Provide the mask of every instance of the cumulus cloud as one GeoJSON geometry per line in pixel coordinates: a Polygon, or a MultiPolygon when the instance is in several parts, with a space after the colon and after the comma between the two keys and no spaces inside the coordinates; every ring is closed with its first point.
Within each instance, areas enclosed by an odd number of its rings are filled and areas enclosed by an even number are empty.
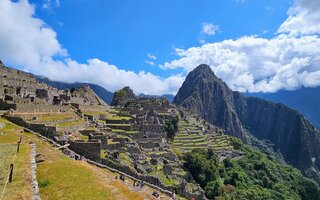
{"type": "Polygon", "coordinates": [[[313,34],[319,34],[320,32],[320,1],[318,0],[297,0],[291,8],[289,9],[288,14],[289,16],[285,21],[280,27],[278,30],[279,33],[287,33],[293,36],[313,34]]]}
{"type": "Polygon", "coordinates": [[[212,24],[214,23],[208,23],[204,22],[206,23],[202,23],[202,28],[201,33],[209,36],[215,35],[218,30],[219,32],[219,26],[217,25],[212,24]]]}
{"type": "Polygon", "coordinates": [[[149,58],[153,60],[156,60],[158,58],[156,56],[150,53],[147,54],[148,58],[149,58]]]}
{"type": "Polygon", "coordinates": [[[156,64],[152,61],[150,61],[146,60],[145,63],[151,66],[154,66],[156,64]]]}
{"type": "Polygon", "coordinates": [[[210,65],[215,73],[227,83],[232,89],[240,91],[259,92],[275,92],[281,89],[293,90],[302,86],[308,87],[312,87],[320,85],[320,40],[319,36],[320,30],[319,26],[320,10],[320,1],[312,0],[298,0],[288,11],[289,15],[287,19],[280,27],[276,36],[270,39],[261,38],[256,36],[245,36],[235,40],[225,40],[221,42],[209,43],[203,45],[199,47],[193,47],[186,49],[174,49],[179,58],[165,63],[160,67],[170,69],[183,68],[187,73],[200,64],[204,63],[210,65]]]}
{"type": "Polygon", "coordinates": [[[2,22],[0,30],[0,58],[7,63],[17,66],[26,70],[40,75],[44,75],[54,80],[70,82],[80,81],[99,84],[104,87],[112,91],[128,85],[137,93],[156,94],[163,94],[165,93],[174,94],[182,84],[184,77],[178,74],[164,79],[150,73],[142,71],[138,73],[122,70],[116,66],[100,60],[96,58],[90,59],[85,63],[79,63],[68,56],[67,52],[58,41],[56,32],[49,27],[40,19],[35,17],[35,7],[26,0],[21,0],[17,2],[13,2],[9,0],[0,0],[0,21],[2,22]]]}

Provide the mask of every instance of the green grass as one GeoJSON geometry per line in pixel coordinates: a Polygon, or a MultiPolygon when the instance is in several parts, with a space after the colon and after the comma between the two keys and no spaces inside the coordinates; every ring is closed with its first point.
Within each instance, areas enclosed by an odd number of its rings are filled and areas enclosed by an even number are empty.
{"type": "Polygon", "coordinates": [[[79,117],[74,114],[68,113],[65,113],[61,114],[54,114],[42,115],[38,115],[37,118],[37,120],[35,121],[39,122],[52,121],[64,119],[70,119],[77,118],[79,117]]]}
{"type": "Polygon", "coordinates": [[[130,120],[131,118],[132,117],[124,116],[113,116],[109,118],[106,119],[109,120],[130,120]]]}
{"type": "Polygon", "coordinates": [[[119,155],[119,157],[126,165],[131,166],[132,166],[131,160],[128,155],[127,153],[123,152],[122,151],[119,155]]]}
{"type": "Polygon", "coordinates": [[[107,124],[105,125],[110,126],[123,127],[129,127],[132,125],[130,124],[107,124]]]}
{"type": "Polygon", "coordinates": [[[84,141],[89,140],[89,137],[85,135],[80,134],[79,137],[81,140],[86,140],[84,141]]]}
{"type": "MultiPolygon", "coordinates": [[[[0,123],[6,123],[5,128],[0,129],[0,133],[5,131],[5,133],[0,135],[0,143],[16,143],[21,133],[23,137],[20,151],[16,158],[14,171],[13,182],[7,186],[6,194],[4,199],[32,199],[31,181],[30,172],[30,147],[29,142],[36,143],[37,153],[44,155],[45,161],[37,165],[37,177],[40,188],[40,195],[42,200],[57,199],[62,200],[75,199],[80,200],[95,199],[99,200],[132,199],[142,200],[147,198],[151,200],[151,194],[154,190],[146,186],[143,191],[138,192],[131,190],[124,184],[120,181],[115,181],[114,177],[118,175],[107,170],[99,168],[82,161],[76,161],[69,158],[54,148],[48,143],[40,139],[36,136],[30,133],[21,132],[22,128],[12,124],[0,117],[0,123]]],[[[130,185],[132,185],[132,180],[126,179],[130,185]]],[[[4,172],[1,169],[0,173],[4,172]]]]}
{"type": "Polygon", "coordinates": [[[103,115],[110,115],[110,114],[104,111],[82,111],[83,114],[88,115],[94,116],[103,115]]]}
{"type": "Polygon", "coordinates": [[[84,123],[84,120],[83,119],[79,119],[79,120],[65,122],[59,123],[56,125],[59,127],[66,127],[71,126],[80,125],[84,123]]]}
{"type": "Polygon", "coordinates": [[[107,155],[106,150],[102,149],[101,150],[101,158],[106,158],[107,155]]]}
{"type": "Polygon", "coordinates": [[[9,172],[10,172],[9,169],[10,164],[12,164],[16,153],[16,148],[18,147],[14,144],[6,144],[0,143],[0,192],[3,189],[8,178],[9,172]]]}
{"type": "Polygon", "coordinates": [[[16,157],[14,164],[14,170],[13,179],[11,183],[8,183],[4,197],[4,199],[31,199],[32,197],[31,178],[30,157],[30,152],[31,148],[29,144],[23,143],[20,146],[19,152],[16,157]]]}
{"type": "Polygon", "coordinates": [[[153,172],[149,173],[149,175],[159,177],[161,180],[162,178],[163,183],[167,186],[173,186],[179,184],[179,182],[177,180],[173,179],[168,179],[164,173],[163,170],[163,164],[159,163],[155,168],[155,170],[153,172]]]}
{"type": "Polygon", "coordinates": [[[12,162],[14,165],[14,171],[13,178],[12,182],[7,185],[4,196],[4,199],[32,199],[31,177],[30,170],[31,170],[30,163],[30,152],[31,146],[27,143],[30,142],[23,137],[20,145],[19,152],[16,156],[14,163],[13,158],[16,153],[16,144],[19,139],[20,135],[24,136],[22,128],[17,126],[6,120],[0,117],[0,123],[5,124],[5,127],[0,129],[0,187],[1,193],[3,187],[4,181],[6,181],[8,176],[9,170],[9,166],[12,162]]]}
{"type": "Polygon", "coordinates": [[[138,132],[136,131],[127,131],[120,129],[112,129],[112,132],[115,133],[121,133],[134,134],[138,132]]]}

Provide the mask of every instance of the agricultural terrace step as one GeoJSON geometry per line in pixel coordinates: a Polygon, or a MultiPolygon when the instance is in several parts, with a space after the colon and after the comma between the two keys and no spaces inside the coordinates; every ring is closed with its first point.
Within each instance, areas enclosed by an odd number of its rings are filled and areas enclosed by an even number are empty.
{"type": "Polygon", "coordinates": [[[204,146],[207,147],[207,143],[203,142],[205,143],[179,143],[173,145],[176,147],[200,147],[204,146]]]}
{"type": "Polygon", "coordinates": [[[197,139],[204,138],[205,140],[205,137],[204,136],[200,136],[196,134],[192,134],[194,135],[188,135],[180,136],[176,136],[175,139],[183,139],[181,140],[188,139],[197,139]]]}
{"type": "Polygon", "coordinates": [[[226,146],[222,147],[211,147],[212,149],[218,152],[221,151],[229,150],[234,149],[233,146],[226,146]]]}
{"type": "Polygon", "coordinates": [[[180,150],[185,150],[190,151],[194,149],[198,149],[196,148],[201,149],[206,149],[209,147],[205,146],[201,146],[197,147],[179,147],[180,150]]]}
{"type": "Polygon", "coordinates": [[[181,137],[188,136],[199,136],[199,134],[195,133],[179,133],[175,136],[177,137],[178,136],[183,136],[181,137]]]}
{"type": "Polygon", "coordinates": [[[223,145],[224,146],[229,145],[231,144],[227,141],[223,142],[211,142],[209,143],[213,145],[211,146],[222,146],[223,145]]]}
{"type": "Polygon", "coordinates": [[[231,150],[234,148],[231,146],[226,146],[228,147],[218,148],[213,148],[214,151],[218,153],[219,153],[223,152],[227,150],[231,150]]]}
{"type": "Polygon", "coordinates": [[[202,137],[198,137],[200,138],[177,138],[173,141],[176,142],[178,141],[185,142],[191,141],[196,142],[203,141],[207,141],[206,138],[202,137]]]}

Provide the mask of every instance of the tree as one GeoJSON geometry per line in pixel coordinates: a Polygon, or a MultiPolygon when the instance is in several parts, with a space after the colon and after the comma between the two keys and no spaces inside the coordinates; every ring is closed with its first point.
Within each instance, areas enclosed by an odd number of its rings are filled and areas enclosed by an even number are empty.
{"type": "Polygon", "coordinates": [[[223,183],[218,179],[214,181],[210,181],[205,188],[205,192],[207,197],[210,199],[215,199],[215,197],[219,195],[219,190],[223,185],[223,183]]]}

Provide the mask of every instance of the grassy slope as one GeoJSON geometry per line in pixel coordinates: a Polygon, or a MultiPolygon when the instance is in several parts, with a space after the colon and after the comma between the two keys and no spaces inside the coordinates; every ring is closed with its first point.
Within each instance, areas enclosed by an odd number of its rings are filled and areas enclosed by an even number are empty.
{"type": "MultiPolygon", "coordinates": [[[[23,133],[23,143],[25,143],[25,147],[26,155],[21,160],[21,165],[23,165],[21,172],[17,169],[15,175],[17,180],[20,179],[12,187],[7,189],[7,199],[10,199],[15,193],[26,194],[25,199],[29,199],[31,194],[30,181],[30,160],[28,160],[30,156],[30,146],[26,144],[31,141],[36,144],[38,154],[42,154],[45,158],[44,162],[37,165],[37,177],[40,188],[41,199],[108,199],[152,199],[151,193],[155,190],[146,186],[140,191],[136,191],[132,187],[132,180],[127,179],[125,183],[114,179],[117,174],[111,172],[107,170],[96,167],[82,161],[77,161],[70,159],[57,150],[52,147],[46,142],[41,140],[32,134],[28,133],[23,133]],[[23,188],[23,190],[17,190],[18,186],[23,188]]],[[[22,129],[10,123],[14,129],[4,136],[0,136],[0,142],[17,141],[20,133],[22,129]]],[[[20,194],[20,198],[16,199],[24,199],[20,194]]],[[[169,199],[166,195],[164,199],[169,199]]],[[[17,156],[17,162],[19,160],[17,156]]]]}
{"type": "MultiPolygon", "coordinates": [[[[4,199],[31,199],[32,195],[31,181],[31,177],[30,170],[31,172],[30,161],[30,152],[31,148],[26,139],[27,138],[23,138],[20,147],[19,153],[18,153],[14,162],[14,166],[13,181],[7,185],[4,196],[4,199]]],[[[0,123],[6,123],[6,127],[0,130],[1,134],[0,135],[0,143],[16,144],[19,139],[21,128],[18,127],[0,118],[0,123]]],[[[4,173],[2,170],[0,173],[4,173]]]]}

